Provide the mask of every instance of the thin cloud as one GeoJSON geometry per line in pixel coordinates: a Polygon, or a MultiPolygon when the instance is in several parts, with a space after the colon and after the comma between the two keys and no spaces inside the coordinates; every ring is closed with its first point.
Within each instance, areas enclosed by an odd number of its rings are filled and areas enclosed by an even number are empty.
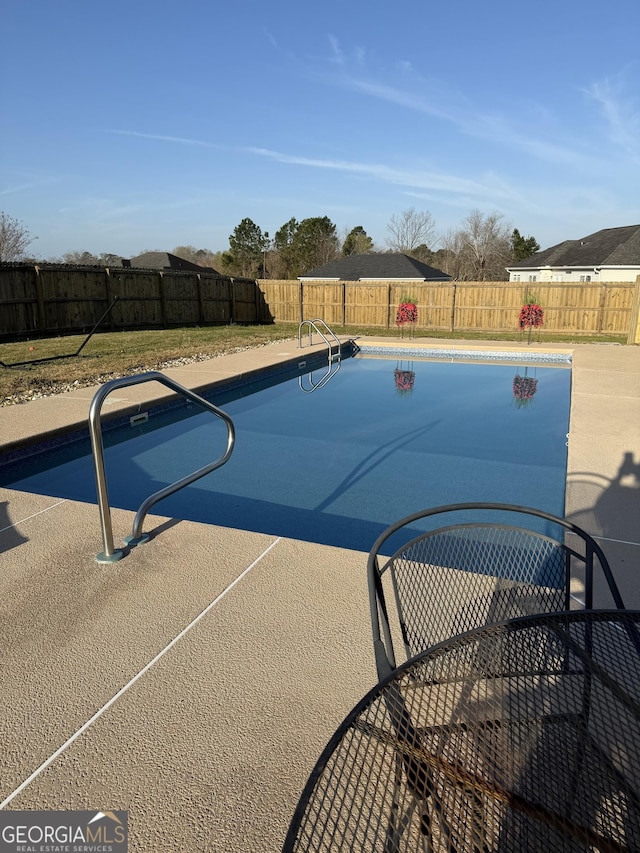
{"type": "Polygon", "coordinates": [[[278,49],[279,45],[275,37],[270,31],[265,28],[264,31],[266,37],[273,47],[278,49]]]}
{"type": "Polygon", "coordinates": [[[345,57],[336,37],[332,35],[328,35],[328,39],[331,50],[331,55],[329,61],[337,65],[341,66],[345,64],[345,57]]]}
{"type": "Polygon", "coordinates": [[[350,51],[349,55],[344,51],[337,38],[333,34],[328,34],[327,37],[330,48],[330,54],[328,60],[332,65],[344,68],[350,64],[350,60],[360,68],[364,68],[366,61],[366,51],[364,47],[357,45],[350,51]]]}
{"type": "Polygon", "coordinates": [[[0,196],[10,195],[11,194],[21,192],[25,190],[31,189],[40,185],[46,182],[29,182],[22,184],[8,187],[0,190],[0,196]]]}
{"type": "Polygon", "coordinates": [[[129,130],[113,129],[108,129],[107,132],[118,135],[127,136],[165,142],[176,143],[184,145],[195,146],[210,148],[219,150],[222,146],[201,140],[157,134],[152,134],[129,130]]]}
{"type": "Polygon", "coordinates": [[[551,190],[557,194],[557,185],[551,189],[538,183],[513,185],[493,173],[484,176],[483,180],[472,180],[449,174],[423,170],[398,169],[382,164],[315,158],[285,153],[264,148],[246,148],[246,152],[283,164],[346,173],[356,178],[367,179],[398,187],[403,195],[458,210],[467,210],[479,207],[483,209],[492,206],[502,211],[509,221],[521,221],[527,217],[534,216],[559,223],[579,222],[585,210],[614,210],[614,199],[605,191],[592,187],[565,185],[550,211],[549,194],[551,190]]]}
{"type": "Polygon", "coordinates": [[[51,177],[35,178],[16,185],[6,187],[0,190],[0,196],[4,196],[22,192],[31,189],[40,187],[54,183],[58,183],[64,180],[60,177],[55,177],[51,177]]]}
{"type": "Polygon", "coordinates": [[[492,114],[483,116],[475,116],[458,122],[460,129],[469,135],[505,146],[519,149],[529,156],[541,161],[561,166],[579,167],[583,170],[592,171],[599,168],[602,161],[592,155],[581,152],[572,147],[550,141],[542,134],[530,133],[524,134],[514,129],[509,120],[500,115],[492,114]]]}
{"type": "Polygon", "coordinates": [[[621,83],[614,83],[606,79],[590,86],[586,91],[587,95],[597,104],[608,125],[609,136],[613,144],[622,149],[636,161],[640,161],[640,113],[637,106],[630,100],[623,100],[623,91],[621,83]]]}
{"type": "Polygon", "coordinates": [[[387,183],[411,188],[415,190],[434,190],[450,193],[468,194],[485,198],[488,194],[496,198],[509,198],[514,194],[505,183],[496,179],[487,184],[444,173],[419,170],[410,171],[397,169],[383,164],[372,164],[341,160],[329,160],[288,154],[263,148],[246,148],[247,152],[285,164],[349,173],[355,176],[365,177],[387,183]]]}
{"type": "Polygon", "coordinates": [[[79,215],[85,219],[89,213],[92,220],[105,224],[113,220],[117,222],[128,219],[134,221],[142,215],[146,215],[150,212],[169,211],[191,207],[201,201],[200,197],[192,195],[178,200],[163,200],[154,194],[139,194],[134,199],[126,203],[122,203],[119,199],[102,197],[89,197],[79,200],[74,204],[65,206],[59,209],[60,214],[71,219],[79,215]]]}
{"type": "Polygon", "coordinates": [[[550,141],[549,134],[543,139],[517,130],[506,116],[478,111],[471,101],[459,93],[444,90],[441,82],[424,80],[412,72],[411,63],[407,60],[401,60],[396,64],[403,77],[403,88],[349,71],[344,60],[339,63],[340,67],[331,73],[326,72],[320,76],[332,85],[347,89],[451,124],[466,135],[504,147],[518,149],[538,160],[556,165],[579,167],[585,170],[592,170],[602,164],[602,159],[579,150],[573,145],[550,141]]]}
{"type": "Polygon", "coordinates": [[[362,68],[365,64],[366,56],[366,52],[364,48],[357,46],[354,50],[354,58],[356,63],[362,68]]]}
{"type": "Polygon", "coordinates": [[[374,98],[403,107],[407,109],[450,121],[456,121],[455,116],[448,110],[417,94],[385,84],[359,78],[349,75],[344,75],[339,79],[341,84],[355,91],[360,92],[374,98]]]}

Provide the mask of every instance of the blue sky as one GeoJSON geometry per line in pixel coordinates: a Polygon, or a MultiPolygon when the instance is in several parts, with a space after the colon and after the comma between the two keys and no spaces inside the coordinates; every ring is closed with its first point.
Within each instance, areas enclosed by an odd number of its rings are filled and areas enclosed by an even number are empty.
{"type": "Polygon", "coordinates": [[[341,233],[359,224],[384,248],[389,218],[408,208],[431,211],[439,233],[458,226],[472,209],[503,214],[506,222],[538,240],[542,248],[604,228],[640,223],[640,5],[634,0],[589,4],[576,0],[540,0],[535,4],[413,1],[394,3],[215,2],[126,0],[5,0],[0,43],[2,106],[0,113],[0,209],[24,222],[38,238],[31,251],[44,259],[80,249],[131,256],[148,249],[170,250],[181,243],[216,250],[226,249],[233,229],[246,216],[272,235],[291,217],[329,216],[341,233]]]}

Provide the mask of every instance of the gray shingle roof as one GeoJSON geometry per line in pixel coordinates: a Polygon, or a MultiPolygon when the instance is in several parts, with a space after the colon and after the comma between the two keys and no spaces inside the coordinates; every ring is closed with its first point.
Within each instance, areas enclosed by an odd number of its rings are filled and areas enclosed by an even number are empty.
{"type": "Polygon", "coordinates": [[[144,253],[131,259],[129,264],[133,267],[152,269],[168,269],[194,271],[199,271],[216,272],[213,268],[200,266],[170,253],[155,251],[144,253]]]}
{"type": "Polygon", "coordinates": [[[415,279],[431,281],[450,281],[451,277],[439,270],[401,253],[369,253],[350,256],[333,261],[323,266],[307,272],[299,278],[330,279],[336,279],[346,281],[356,281],[362,279],[391,279],[404,280],[415,279]]]}
{"type": "Polygon", "coordinates": [[[509,267],[509,269],[546,267],[547,266],[556,267],[620,265],[640,265],[640,225],[634,225],[600,230],[579,240],[568,240],[537,253],[509,267]]]}

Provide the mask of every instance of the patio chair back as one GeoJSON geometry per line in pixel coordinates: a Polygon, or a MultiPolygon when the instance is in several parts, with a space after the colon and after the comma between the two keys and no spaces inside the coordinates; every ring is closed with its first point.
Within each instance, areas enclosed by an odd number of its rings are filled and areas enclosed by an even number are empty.
{"type": "Polygon", "coordinates": [[[625,608],[604,552],[588,533],[572,523],[538,509],[498,503],[462,503],[433,508],[413,514],[388,527],[373,546],[368,559],[368,579],[374,647],[379,679],[397,667],[392,636],[401,637],[407,659],[446,639],[492,623],[528,615],[593,607],[594,564],[598,566],[615,608],[625,608]],[[392,597],[398,622],[392,617],[387,596],[392,597]]]}

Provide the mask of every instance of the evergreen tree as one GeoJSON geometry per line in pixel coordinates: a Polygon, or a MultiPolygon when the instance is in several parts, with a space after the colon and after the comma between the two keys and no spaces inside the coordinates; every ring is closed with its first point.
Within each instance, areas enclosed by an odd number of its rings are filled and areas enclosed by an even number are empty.
{"type": "Polygon", "coordinates": [[[342,248],[342,255],[347,256],[358,254],[364,254],[372,251],[374,246],[373,241],[367,234],[362,226],[355,226],[349,233],[345,239],[342,248]]]}
{"type": "Polygon", "coordinates": [[[540,246],[533,236],[525,237],[521,235],[518,229],[514,228],[511,239],[514,262],[524,260],[540,250],[540,246]]]}
{"type": "Polygon", "coordinates": [[[297,277],[336,258],[339,253],[339,245],[335,225],[327,216],[306,218],[300,222],[293,218],[283,225],[276,233],[274,240],[274,254],[273,265],[278,277],[290,279],[297,277]]]}
{"type": "Polygon", "coordinates": [[[240,276],[252,278],[257,277],[263,269],[264,255],[270,244],[269,233],[264,231],[249,218],[244,218],[229,237],[229,251],[224,254],[225,265],[240,276]]]}
{"type": "Polygon", "coordinates": [[[295,277],[293,272],[296,267],[296,263],[294,239],[299,226],[294,216],[289,221],[284,224],[275,234],[273,246],[274,252],[273,265],[276,278],[289,279],[295,277]]]}
{"type": "Polygon", "coordinates": [[[339,249],[336,226],[327,216],[307,218],[301,222],[294,237],[295,252],[298,269],[297,275],[301,275],[310,270],[324,265],[337,257],[339,249]]]}

